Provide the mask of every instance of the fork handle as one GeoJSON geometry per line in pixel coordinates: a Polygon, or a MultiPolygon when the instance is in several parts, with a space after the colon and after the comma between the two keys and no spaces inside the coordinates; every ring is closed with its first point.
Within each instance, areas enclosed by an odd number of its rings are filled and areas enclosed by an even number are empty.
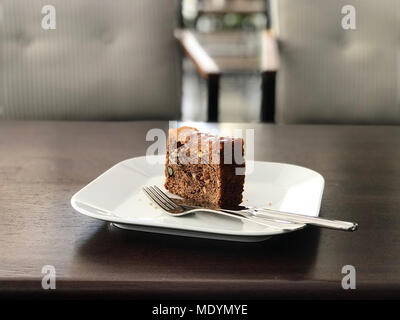
{"type": "Polygon", "coordinates": [[[287,223],[275,221],[272,219],[261,219],[257,217],[246,212],[237,211],[229,210],[224,210],[226,209],[219,210],[204,208],[195,207],[183,205],[181,206],[191,209],[194,213],[194,211],[207,212],[214,213],[238,219],[243,220],[262,225],[287,232],[296,230],[304,226],[304,224],[292,223],[287,223]]]}
{"type": "Polygon", "coordinates": [[[292,222],[298,223],[302,223],[316,226],[321,227],[346,231],[354,231],[358,229],[358,224],[354,222],[350,222],[337,220],[333,220],[324,218],[316,217],[311,217],[302,215],[283,212],[278,211],[274,210],[261,208],[260,209],[256,208],[249,211],[256,217],[274,219],[292,222]]]}

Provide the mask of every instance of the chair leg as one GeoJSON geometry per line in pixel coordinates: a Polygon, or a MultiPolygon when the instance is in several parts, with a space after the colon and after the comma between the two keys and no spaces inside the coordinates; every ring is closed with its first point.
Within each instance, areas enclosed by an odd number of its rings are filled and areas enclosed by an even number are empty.
{"type": "Polygon", "coordinates": [[[261,88],[262,92],[261,113],[261,122],[275,122],[275,98],[276,76],[276,72],[262,72],[262,81],[261,88]]]}
{"type": "Polygon", "coordinates": [[[207,81],[208,89],[208,110],[207,121],[212,122],[218,122],[219,104],[219,83],[220,75],[218,74],[209,74],[208,77],[207,81]]]}

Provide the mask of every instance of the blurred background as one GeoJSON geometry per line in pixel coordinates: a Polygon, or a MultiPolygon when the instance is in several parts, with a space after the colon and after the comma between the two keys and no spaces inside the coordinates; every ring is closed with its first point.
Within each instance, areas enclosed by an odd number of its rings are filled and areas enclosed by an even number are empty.
{"type": "MultiPolygon", "coordinates": [[[[258,59],[261,44],[259,33],[263,30],[270,28],[269,13],[269,2],[264,0],[182,0],[182,26],[193,31],[206,52],[215,60],[222,71],[224,76],[220,78],[220,92],[219,97],[220,121],[238,121],[242,122],[259,121],[260,117],[261,97],[261,77],[258,71],[258,59]]],[[[189,58],[185,57],[183,63],[183,120],[206,120],[207,96],[207,86],[205,80],[197,76],[195,67],[189,58]]]]}
{"type": "Polygon", "coordinates": [[[1,54],[0,119],[112,120],[181,119],[187,121],[219,121],[242,122],[400,124],[399,64],[400,22],[400,3],[396,0],[351,0],[347,1],[287,0],[58,0],[51,1],[57,23],[55,29],[42,27],[51,24],[51,12],[44,9],[48,2],[43,0],[1,0],[0,5],[0,46],[1,54]]]}

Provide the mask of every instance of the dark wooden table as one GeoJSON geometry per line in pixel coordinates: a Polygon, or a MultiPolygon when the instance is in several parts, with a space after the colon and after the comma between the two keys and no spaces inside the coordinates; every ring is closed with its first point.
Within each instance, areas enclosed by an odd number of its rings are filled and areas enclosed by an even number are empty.
{"type": "Polygon", "coordinates": [[[287,162],[313,168],[327,179],[320,216],[360,222],[360,229],[354,233],[315,229],[310,227],[298,232],[274,237],[261,243],[240,243],[195,239],[120,230],[104,222],[95,220],[74,212],[69,202],[72,195],[91,180],[122,159],[144,155],[149,142],[145,142],[145,133],[151,128],[167,129],[167,122],[35,122],[1,121],[0,129],[0,296],[5,297],[80,297],[169,298],[221,297],[246,298],[323,298],[400,297],[400,127],[299,125],[293,126],[256,124],[234,125],[238,127],[255,128],[255,160],[287,162]],[[55,265],[57,275],[56,290],[41,289],[42,269],[44,265],[55,265]],[[343,290],[341,285],[343,265],[353,265],[356,269],[356,290],[343,290]]]}

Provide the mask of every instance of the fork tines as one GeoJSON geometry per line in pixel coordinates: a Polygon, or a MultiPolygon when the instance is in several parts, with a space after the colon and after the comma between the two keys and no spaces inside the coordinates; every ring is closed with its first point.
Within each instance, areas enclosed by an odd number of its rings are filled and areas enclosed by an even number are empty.
{"type": "Polygon", "coordinates": [[[146,187],[143,187],[143,190],[147,196],[163,209],[167,211],[176,209],[178,206],[162,191],[156,186],[150,186],[146,187]]]}

